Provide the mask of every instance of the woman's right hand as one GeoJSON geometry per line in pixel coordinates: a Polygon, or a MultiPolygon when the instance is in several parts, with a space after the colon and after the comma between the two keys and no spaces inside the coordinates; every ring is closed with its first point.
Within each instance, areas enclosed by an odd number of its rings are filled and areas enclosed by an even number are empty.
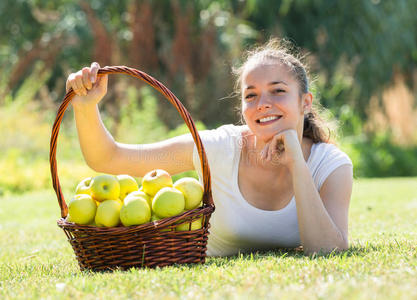
{"type": "Polygon", "coordinates": [[[71,102],[74,106],[81,105],[94,105],[98,104],[107,92],[108,75],[96,75],[100,67],[98,63],[93,62],[90,67],[85,67],[77,72],[69,75],[66,84],[66,91],[68,91],[71,87],[76,95],[71,102]]]}

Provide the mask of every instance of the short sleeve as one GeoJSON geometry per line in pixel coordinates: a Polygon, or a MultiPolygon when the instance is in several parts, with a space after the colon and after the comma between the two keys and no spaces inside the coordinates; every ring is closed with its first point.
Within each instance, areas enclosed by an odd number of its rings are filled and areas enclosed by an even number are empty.
{"type": "Polygon", "coordinates": [[[332,144],[326,144],[324,143],[317,147],[315,156],[316,164],[315,169],[313,173],[313,177],[317,187],[319,191],[323,184],[329,175],[339,167],[343,165],[348,165],[353,166],[352,162],[348,155],[332,144]]]}
{"type": "MultiPolygon", "coordinates": [[[[233,162],[233,158],[234,158],[236,138],[239,133],[233,124],[227,124],[211,130],[204,130],[198,132],[202,141],[206,153],[211,174],[221,174],[229,171],[229,167],[233,162]]],[[[202,171],[200,159],[196,145],[194,145],[193,152],[193,163],[201,182],[202,182],[202,171]]]]}

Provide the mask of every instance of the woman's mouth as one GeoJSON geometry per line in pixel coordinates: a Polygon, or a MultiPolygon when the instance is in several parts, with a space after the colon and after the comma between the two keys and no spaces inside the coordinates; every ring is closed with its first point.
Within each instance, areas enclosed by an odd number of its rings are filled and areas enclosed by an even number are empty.
{"type": "Polygon", "coordinates": [[[282,116],[274,115],[276,116],[271,116],[263,118],[256,120],[256,124],[257,123],[261,126],[265,126],[273,123],[279,120],[282,116]]]}

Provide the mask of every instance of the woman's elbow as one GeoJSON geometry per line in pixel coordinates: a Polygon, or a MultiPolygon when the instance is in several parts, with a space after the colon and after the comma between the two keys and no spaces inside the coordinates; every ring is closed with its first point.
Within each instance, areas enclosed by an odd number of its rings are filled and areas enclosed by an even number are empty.
{"type": "Polygon", "coordinates": [[[115,173],[113,159],[114,155],[114,151],[101,158],[97,157],[95,159],[91,157],[89,159],[88,157],[84,157],[86,164],[94,171],[98,173],[102,173],[113,174],[115,173]]]}
{"type": "Polygon", "coordinates": [[[88,167],[94,171],[94,172],[101,173],[109,173],[108,166],[108,164],[106,167],[106,164],[101,162],[95,161],[85,160],[88,167]]]}

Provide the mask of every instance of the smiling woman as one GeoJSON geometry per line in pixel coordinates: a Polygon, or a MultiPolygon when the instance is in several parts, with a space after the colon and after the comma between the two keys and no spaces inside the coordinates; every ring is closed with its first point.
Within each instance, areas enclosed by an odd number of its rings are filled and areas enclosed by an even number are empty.
{"type": "MultiPolygon", "coordinates": [[[[302,106],[302,95],[309,95],[309,80],[306,66],[302,62],[302,57],[298,58],[291,54],[292,45],[287,41],[281,41],[277,39],[271,39],[268,43],[247,52],[244,64],[238,68],[233,69],[236,78],[235,93],[243,98],[247,103],[257,96],[255,86],[242,82],[250,70],[263,66],[266,68],[260,68],[260,74],[272,79],[284,76],[289,77],[289,81],[279,80],[274,80],[267,83],[271,93],[277,96],[287,93],[289,88],[289,83],[293,84],[292,91],[296,88],[300,97],[299,105],[302,106]],[[269,68],[273,68],[269,70],[271,74],[261,74],[269,68]],[[285,70],[279,70],[280,68],[285,70]]],[[[336,136],[337,124],[336,120],[330,120],[324,116],[329,114],[320,104],[316,98],[306,111],[305,107],[303,113],[304,121],[303,136],[310,138],[315,142],[332,142],[336,136]]],[[[236,108],[241,112],[241,116],[243,117],[242,109],[245,107],[245,103],[240,103],[236,108]]],[[[260,123],[259,118],[256,122],[260,123]]]]}
{"type": "MultiPolygon", "coordinates": [[[[309,91],[307,73],[300,61],[279,45],[278,40],[273,40],[266,45],[249,52],[246,62],[239,68],[237,82],[241,98],[242,116],[246,124],[237,126],[232,124],[223,125],[216,129],[199,132],[207,157],[211,172],[211,183],[213,199],[216,209],[210,220],[211,227],[207,247],[207,255],[215,256],[236,254],[240,251],[253,251],[264,249],[303,247],[306,253],[340,250],[348,248],[348,211],[352,188],[352,163],[348,156],[331,143],[326,127],[320,125],[320,119],[315,109],[313,96],[309,91]]],[[[98,63],[92,65],[70,75],[67,81],[67,88],[72,87],[77,96],[72,101],[81,148],[86,161],[90,167],[99,172],[114,174],[126,174],[142,177],[151,170],[164,169],[171,175],[195,168],[202,182],[203,176],[198,151],[190,133],[152,144],[132,145],[116,142],[104,126],[97,106],[107,91],[107,75],[97,77],[98,63]]]]}
{"type": "MultiPolygon", "coordinates": [[[[344,249],[348,247],[348,210],[352,186],[352,163],[348,156],[331,143],[331,134],[334,129],[334,123],[323,121],[318,112],[319,104],[315,102],[309,89],[307,72],[301,61],[291,54],[287,47],[281,45],[278,40],[272,40],[267,44],[248,52],[245,62],[240,68],[233,70],[237,76],[236,89],[241,99],[240,107],[244,126],[225,125],[207,134],[203,137],[214,155],[212,166],[219,167],[213,181],[219,185],[212,191],[219,193],[214,196],[217,209],[212,218],[211,241],[208,254],[216,255],[233,254],[239,249],[243,251],[281,247],[295,247],[301,244],[307,253],[323,250],[344,249]],[[219,146],[223,142],[232,146],[219,146]],[[224,164],[230,160],[231,165],[224,164]],[[230,189],[234,194],[230,195],[230,189]]],[[[195,164],[198,156],[194,156],[195,164]]]]}

